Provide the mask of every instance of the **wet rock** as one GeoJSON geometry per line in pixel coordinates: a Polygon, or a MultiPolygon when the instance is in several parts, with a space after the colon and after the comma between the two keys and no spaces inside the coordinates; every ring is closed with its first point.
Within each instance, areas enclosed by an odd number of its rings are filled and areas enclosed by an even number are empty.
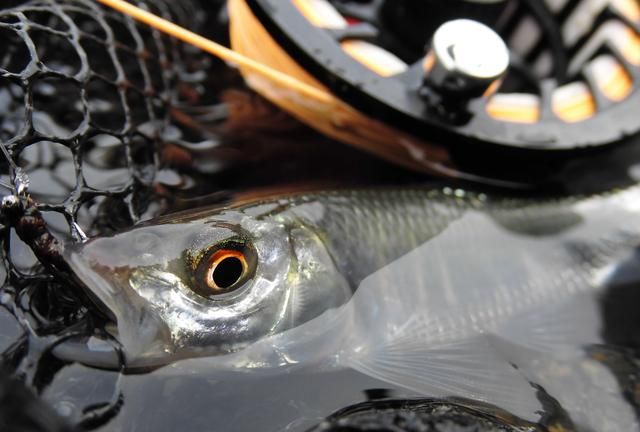
{"type": "Polygon", "coordinates": [[[307,432],[355,432],[359,431],[376,432],[380,431],[409,432],[511,432],[536,431],[541,430],[534,425],[521,421],[503,413],[491,413],[449,402],[436,400],[382,400],[355,405],[344,409],[334,414],[307,432]]]}

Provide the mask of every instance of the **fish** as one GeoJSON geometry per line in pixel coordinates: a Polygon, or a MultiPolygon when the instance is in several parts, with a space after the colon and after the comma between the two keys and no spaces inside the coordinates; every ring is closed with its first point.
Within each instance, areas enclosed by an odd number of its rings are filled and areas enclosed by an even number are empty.
{"type": "Polygon", "coordinates": [[[538,392],[541,387],[568,408],[578,423],[599,430],[610,430],[608,413],[615,412],[615,430],[639,430],[638,421],[610,371],[587,356],[587,347],[605,343],[599,302],[618,263],[632,257],[640,243],[640,185],[596,196],[546,199],[509,198],[449,188],[428,187],[323,191],[261,198],[218,208],[206,208],[161,217],[108,237],[99,237],[66,248],[65,258],[97,304],[113,318],[128,367],[163,366],[173,374],[200,368],[283,374],[295,368],[327,369],[349,368],[420,395],[463,398],[496,406],[529,421],[539,421],[543,411],[538,392]],[[588,370],[598,379],[579,379],[567,371],[588,370]]]}

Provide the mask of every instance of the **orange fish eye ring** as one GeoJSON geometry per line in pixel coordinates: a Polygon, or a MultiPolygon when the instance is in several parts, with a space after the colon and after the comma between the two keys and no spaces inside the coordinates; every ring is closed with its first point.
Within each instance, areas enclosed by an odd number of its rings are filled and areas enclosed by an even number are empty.
{"type": "Polygon", "coordinates": [[[244,253],[240,251],[232,249],[220,249],[212,254],[207,263],[207,270],[205,274],[205,285],[216,293],[227,292],[246,276],[249,266],[244,253]]]}

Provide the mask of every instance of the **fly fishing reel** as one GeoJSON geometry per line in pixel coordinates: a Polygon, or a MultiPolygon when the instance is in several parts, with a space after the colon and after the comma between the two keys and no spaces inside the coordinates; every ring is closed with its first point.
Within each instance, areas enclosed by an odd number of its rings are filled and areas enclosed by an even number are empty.
{"type": "Polygon", "coordinates": [[[464,173],[525,183],[539,182],[578,158],[600,159],[605,151],[637,139],[640,131],[640,3],[636,0],[453,0],[449,1],[431,0],[230,0],[231,38],[233,49],[327,91],[354,110],[359,119],[351,122],[324,112],[245,73],[248,83],[268,98],[323,132],[409,166],[447,173],[464,173]]]}

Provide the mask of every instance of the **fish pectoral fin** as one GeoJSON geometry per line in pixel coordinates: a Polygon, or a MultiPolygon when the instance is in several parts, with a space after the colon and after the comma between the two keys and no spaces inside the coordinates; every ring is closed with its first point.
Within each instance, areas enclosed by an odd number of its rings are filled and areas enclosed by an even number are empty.
{"type": "Polygon", "coordinates": [[[503,339],[513,344],[556,357],[582,356],[584,346],[601,342],[601,319],[596,297],[589,292],[570,296],[556,304],[551,304],[547,307],[533,309],[523,314],[515,316],[499,328],[496,333],[503,339]]]}
{"type": "Polygon", "coordinates": [[[511,364],[502,358],[499,350],[494,344],[494,338],[482,334],[469,339],[440,345],[427,344],[422,341],[407,337],[398,339],[355,352],[347,360],[348,365],[360,372],[396,386],[400,386],[425,396],[440,397],[460,397],[496,406],[526,420],[535,421],[539,419],[539,413],[542,407],[538,399],[536,390],[528,380],[511,364]]]}

